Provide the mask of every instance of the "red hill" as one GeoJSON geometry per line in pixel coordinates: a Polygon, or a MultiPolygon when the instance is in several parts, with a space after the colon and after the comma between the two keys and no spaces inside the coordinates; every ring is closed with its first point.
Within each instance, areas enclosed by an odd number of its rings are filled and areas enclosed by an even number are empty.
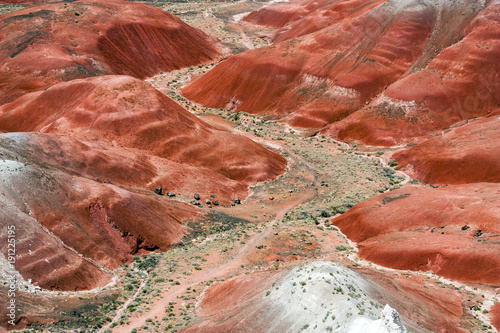
{"type": "Polygon", "coordinates": [[[414,178],[426,183],[437,184],[458,184],[480,182],[500,182],[500,151],[498,144],[500,137],[500,112],[497,111],[494,115],[484,119],[476,120],[462,126],[454,128],[447,132],[422,142],[411,149],[400,151],[392,156],[397,160],[399,167],[414,178]]]}
{"type": "Polygon", "coordinates": [[[423,68],[409,75],[389,86],[382,95],[373,101],[366,107],[338,123],[332,125],[322,132],[339,139],[353,139],[375,145],[392,145],[396,143],[418,141],[437,131],[448,128],[452,124],[478,116],[485,116],[487,112],[500,106],[500,66],[497,60],[500,56],[500,2],[493,1],[473,19],[464,32],[464,38],[442,50],[436,49],[434,58],[423,68]]]}
{"type": "Polygon", "coordinates": [[[250,183],[274,178],[285,170],[286,160],[276,153],[271,152],[247,138],[216,129],[202,121],[143,81],[127,76],[104,76],[71,81],[55,85],[43,91],[26,94],[15,101],[2,106],[0,110],[0,127],[3,132],[23,132],[0,134],[0,149],[3,155],[2,184],[2,220],[13,224],[26,235],[26,242],[19,250],[23,258],[19,271],[25,279],[30,278],[44,288],[64,290],[88,289],[104,285],[110,278],[99,266],[111,268],[130,260],[132,255],[157,249],[166,250],[184,236],[183,221],[196,216],[193,206],[181,202],[191,200],[194,193],[198,193],[205,199],[212,195],[222,204],[227,205],[232,199],[245,197],[250,183]],[[159,196],[152,191],[159,186],[180,196],[178,200],[159,196]],[[54,263],[48,271],[37,267],[47,260],[54,263]],[[40,226],[51,232],[46,234],[40,226]]]}
{"type": "Polygon", "coordinates": [[[167,71],[213,60],[219,53],[214,40],[202,32],[185,24],[179,19],[163,10],[132,2],[113,0],[104,2],[90,0],[36,5],[22,10],[4,15],[0,17],[0,80],[1,104],[10,101],[26,92],[40,89],[59,82],[99,75],[112,74],[127,74],[141,79],[163,71],[167,71]]]}
{"type": "Polygon", "coordinates": [[[338,23],[344,20],[348,20],[360,15],[369,10],[387,1],[388,0],[351,0],[347,1],[337,0],[323,0],[319,1],[301,1],[275,5],[262,8],[251,13],[243,19],[248,22],[280,29],[275,32],[273,39],[274,43],[305,35],[338,23]]]}
{"type": "Polygon", "coordinates": [[[346,213],[332,220],[348,238],[358,243],[360,257],[390,268],[430,271],[453,280],[498,285],[500,273],[499,245],[497,239],[500,233],[498,222],[500,218],[500,188],[499,184],[479,183],[467,185],[452,186],[436,189],[420,187],[407,187],[379,195],[358,204],[346,213]]]}

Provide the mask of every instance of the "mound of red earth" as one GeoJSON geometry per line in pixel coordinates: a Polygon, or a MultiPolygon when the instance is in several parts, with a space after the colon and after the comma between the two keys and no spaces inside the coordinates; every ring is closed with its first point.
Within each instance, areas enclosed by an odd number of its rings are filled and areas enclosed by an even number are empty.
{"type": "Polygon", "coordinates": [[[495,304],[497,305],[492,306],[490,313],[491,312],[492,323],[494,327],[498,330],[500,330],[500,303],[495,304]]]}
{"type": "Polygon", "coordinates": [[[500,137],[500,109],[485,118],[470,122],[462,126],[454,128],[442,134],[422,142],[410,149],[401,151],[393,155],[401,169],[414,178],[426,183],[437,184],[458,184],[480,182],[500,182],[500,150],[498,146],[498,141],[500,137]]]}
{"type": "MultiPolygon", "coordinates": [[[[492,3],[481,12],[482,6],[479,1],[465,4],[446,2],[390,0],[381,4],[377,2],[362,3],[358,1],[312,3],[318,5],[319,14],[315,14],[314,10],[303,18],[292,19],[282,29],[296,37],[256,50],[252,50],[230,57],[212,70],[183,89],[183,94],[188,98],[208,106],[230,108],[251,113],[264,113],[278,116],[293,126],[308,128],[320,128],[344,118],[353,113],[346,121],[381,101],[387,101],[389,88],[417,74],[423,67],[427,71],[439,61],[437,55],[444,57],[457,47],[464,58],[448,66],[456,65],[461,69],[464,62],[479,70],[471,75],[465,86],[457,87],[464,91],[490,79],[499,81],[489,74],[497,72],[495,41],[491,40],[491,48],[479,49],[478,45],[473,53],[467,53],[468,48],[473,48],[476,42],[485,41],[498,30],[494,25],[494,15],[496,6],[492,3]],[[313,32],[302,31],[298,26],[308,20],[320,22],[314,15],[328,18],[325,24],[315,28],[313,32]],[[371,100],[385,90],[383,97],[371,100]],[[490,34],[483,33],[490,30],[490,34]]],[[[488,108],[496,104],[497,95],[496,85],[480,92],[487,102],[469,112],[443,111],[439,123],[436,115],[431,117],[437,126],[427,126],[430,117],[421,116],[415,126],[426,133],[449,126],[458,120],[484,114],[488,108]]],[[[373,119],[354,136],[352,131],[336,130],[337,127],[328,128],[324,133],[343,139],[350,138],[367,141],[388,142],[385,134],[371,131],[380,121],[372,124],[373,119]]],[[[399,89],[408,93],[420,94],[428,88],[429,84],[421,82],[418,89],[399,89]]],[[[393,121],[394,127],[384,124],[386,131],[397,131],[404,127],[393,121]]],[[[389,110],[381,116],[392,121],[395,113],[389,110]]],[[[398,101],[393,102],[400,106],[414,103],[398,101]]],[[[457,70],[453,71],[457,77],[466,74],[457,70]]],[[[432,87],[432,93],[436,93],[436,87],[432,87]]],[[[272,6],[263,10],[272,11],[272,6]]],[[[461,94],[460,90],[452,94],[461,94]]]]}
{"type": "Polygon", "coordinates": [[[189,26],[179,19],[163,10],[132,2],[116,0],[106,1],[91,0],[42,4],[4,15],[0,17],[0,61],[3,65],[0,69],[0,104],[11,101],[26,92],[41,89],[53,84],[74,79],[107,74],[124,74],[140,78],[144,78],[158,73],[210,61],[219,56],[219,51],[214,40],[199,30],[189,26]]]}
{"type": "Polygon", "coordinates": [[[367,106],[338,123],[322,132],[339,139],[353,139],[375,145],[391,145],[401,142],[414,142],[426,137],[431,133],[447,128],[452,124],[478,116],[484,116],[488,112],[500,106],[500,65],[497,60],[500,56],[500,1],[491,1],[485,9],[480,12],[465,29],[463,38],[443,50],[430,48],[427,52],[435,52],[435,57],[421,69],[415,68],[414,72],[391,85],[376,99],[367,106]]]}
{"type": "Polygon", "coordinates": [[[348,1],[336,0],[322,0],[318,1],[300,1],[268,6],[250,13],[242,20],[252,23],[281,29],[276,31],[272,39],[274,43],[305,35],[317,31],[334,24],[356,17],[373,8],[387,1],[388,0],[352,0],[348,1]]]}
{"type": "MultiPolygon", "coordinates": [[[[426,331],[423,327],[436,332],[466,332],[458,327],[468,325],[462,320],[463,311],[460,297],[455,291],[443,290],[435,285],[422,283],[413,278],[397,278],[384,276],[378,272],[363,270],[359,271],[358,280],[351,281],[348,276],[327,272],[326,276],[308,276],[302,269],[295,278],[288,273],[288,277],[281,272],[272,271],[254,272],[211,285],[204,293],[197,307],[195,324],[183,330],[183,332],[216,332],[243,331],[249,327],[262,332],[291,331],[300,330],[303,326],[302,321],[312,323],[320,316],[326,326],[342,325],[345,329],[347,325],[344,319],[349,303],[331,291],[343,286],[337,285],[341,281],[353,287],[355,281],[364,285],[362,292],[369,296],[370,303],[391,304],[403,317],[404,324],[413,331],[426,331]],[[314,287],[323,282],[325,284],[324,289],[314,287]],[[325,317],[321,310],[329,312],[325,317]],[[433,298],[427,296],[431,291],[433,298]],[[334,306],[328,304],[333,300],[334,306]],[[281,293],[279,298],[274,295],[281,293]],[[302,315],[296,315],[300,310],[302,315]]],[[[318,327],[318,331],[326,331],[322,327],[318,327]]],[[[345,298],[349,297],[346,293],[345,298]]]]}
{"type": "Polygon", "coordinates": [[[358,204],[346,213],[332,220],[349,239],[358,243],[360,257],[384,266],[399,269],[430,271],[447,278],[459,281],[474,282],[496,285],[500,284],[500,244],[498,240],[500,233],[500,185],[495,183],[478,183],[465,185],[456,185],[436,189],[423,187],[411,186],[376,196],[358,204]]]}
{"type": "Polygon", "coordinates": [[[104,76],[72,81],[55,85],[43,91],[27,94],[13,102],[2,106],[0,110],[0,129],[9,132],[37,132],[62,134],[90,142],[103,142],[112,146],[135,148],[152,155],[214,171],[228,178],[246,184],[276,177],[284,171],[286,160],[277,154],[271,152],[247,138],[219,130],[207,124],[188,112],[173,101],[143,81],[125,76],[104,76]]]}
{"type": "Polygon", "coordinates": [[[44,288],[64,290],[87,289],[102,285],[109,277],[100,267],[112,268],[131,259],[133,254],[159,249],[164,251],[181,239],[185,232],[182,226],[183,221],[196,215],[193,207],[173,199],[156,195],[152,192],[158,185],[189,200],[195,192],[206,198],[213,194],[221,204],[229,204],[232,199],[245,197],[250,183],[274,178],[285,170],[286,160],[279,155],[269,151],[249,139],[216,129],[205,123],[141,80],[126,76],[101,76],[62,83],[41,91],[27,94],[0,108],[0,128],[8,133],[0,134],[0,148],[4,161],[2,165],[2,222],[15,225],[25,240],[18,245],[18,253],[24,258],[18,262],[18,271],[26,280],[31,279],[44,288]],[[48,259],[53,265],[45,265],[48,259]]]}

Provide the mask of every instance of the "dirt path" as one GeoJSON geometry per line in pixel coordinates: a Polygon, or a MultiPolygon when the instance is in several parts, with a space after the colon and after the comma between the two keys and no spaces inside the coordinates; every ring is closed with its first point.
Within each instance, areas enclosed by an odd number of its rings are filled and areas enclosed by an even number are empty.
{"type": "MultiPolygon", "coordinates": [[[[214,280],[219,277],[226,276],[238,269],[245,257],[258,245],[273,232],[273,226],[278,225],[283,218],[285,214],[299,205],[313,198],[317,193],[319,183],[314,170],[303,158],[299,156],[289,149],[280,147],[294,159],[298,159],[306,168],[308,175],[314,179],[314,186],[309,188],[298,197],[288,202],[277,211],[275,217],[262,232],[255,235],[245,243],[245,245],[237,249],[236,253],[227,259],[219,265],[214,265],[214,267],[206,271],[201,272],[189,278],[180,285],[175,285],[162,293],[160,300],[156,302],[152,308],[137,318],[130,318],[130,324],[114,328],[112,332],[120,332],[129,333],[132,329],[141,327],[145,325],[148,318],[160,317],[164,315],[165,309],[170,301],[174,300],[188,288],[196,285],[203,281],[214,280]]],[[[129,299],[118,311],[112,322],[116,321],[133,299],[145,283],[146,278],[136,294],[129,299]]]]}
{"type": "Polygon", "coordinates": [[[249,49],[254,49],[254,46],[252,42],[249,37],[248,37],[244,31],[240,26],[236,25],[235,28],[235,29],[239,34],[240,32],[241,39],[241,43],[247,47],[249,49]]]}
{"type": "Polygon", "coordinates": [[[103,327],[104,330],[110,327],[113,323],[118,322],[123,312],[139,294],[145,286],[148,277],[146,274],[146,277],[142,279],[141,283],[138,289],[137,290],[123,305],[116,313],[115,317],[112,320],[112,321],[107,324],[103,327]]]}

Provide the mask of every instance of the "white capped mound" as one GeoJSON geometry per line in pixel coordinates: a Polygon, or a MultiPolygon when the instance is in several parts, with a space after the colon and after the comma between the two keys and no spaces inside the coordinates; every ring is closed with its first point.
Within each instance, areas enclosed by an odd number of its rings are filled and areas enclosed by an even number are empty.
{"type": "Polygon", "coordinates": [[[298,332],[387,333],[403,333],[407,332],[401,321],[397,312],[389,306],[383,306],[366,295],[370,287],[368,282],[358,274],[349,269],[335,263],[321,262],[313,262],[297,267],[275,283],[272,288],[263,295],[263,304],[268,311],[266,317],[275,317],[268,321],[270,326],[265,329],[269,332],[298,332]]]}

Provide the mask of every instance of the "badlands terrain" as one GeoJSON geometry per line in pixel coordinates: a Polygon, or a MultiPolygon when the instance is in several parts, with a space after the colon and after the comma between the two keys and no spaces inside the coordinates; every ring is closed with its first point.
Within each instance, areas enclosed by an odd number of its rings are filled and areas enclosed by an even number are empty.
{"type": "Polygon", "coordinates": [[[408,0],[168,1],[77,0],[65,1],[0,0],[0,331],[49,332],[499,332],[500,319],[500,0],[408,0]],[[15,239],[15,256],[8,254],[8,239],[15,239]],[[7,305],[15,301],[13,318],[7,305]]]}

